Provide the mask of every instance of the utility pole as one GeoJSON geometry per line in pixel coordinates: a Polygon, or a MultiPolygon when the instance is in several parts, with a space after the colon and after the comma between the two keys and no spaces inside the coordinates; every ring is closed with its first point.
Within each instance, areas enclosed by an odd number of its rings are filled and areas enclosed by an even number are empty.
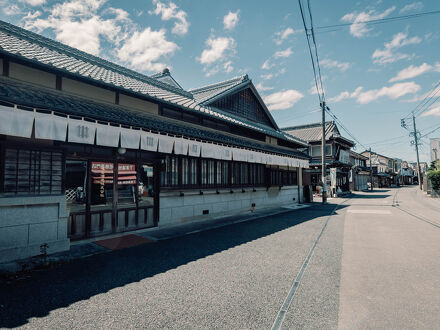
{"type": "Polygon", "coordinates": [[[369,149],[369,153],[370,161],[369,159],[370,171],[370,189],[372,192],[373,188],[373,180],[372,163],[372,159],[371,154],[372,156],[371,150],[371,146],[369,149]]]}
{"type": "Polygon", "coordinates": [[[322,111],[322,148],[321,152],[322,160],[322,173],[321,173],[323,185],[321,195],[322,193],[322,203],[325,204],[327,200],[326,174],[326,170],[325,149],[325,145],[326,141],[325,136],[325,101],[321,101],[322,111]]]}
{"type": "Polygon", "coordinates": [[[421,175],[419,157],[418,142],[418,138],[417,134],[415,118],[414,114],[413,112],[413,117],[412,115],[413,121],[414,135],[416,152],[417,158],[417,165],[418,177],[418,181],[419,189],[422,189],[421,175]]]}

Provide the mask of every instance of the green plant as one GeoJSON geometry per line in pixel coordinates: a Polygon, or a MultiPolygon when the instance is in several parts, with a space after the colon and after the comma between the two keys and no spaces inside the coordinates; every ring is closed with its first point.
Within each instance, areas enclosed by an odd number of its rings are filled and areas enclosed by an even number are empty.
{"type": "Polygon", "coordinates": [[[440,188],[440,170],[432,170],[427,172],[427,178],[431,181],[433,189],[435,190],[439,190],[440,188]]]}

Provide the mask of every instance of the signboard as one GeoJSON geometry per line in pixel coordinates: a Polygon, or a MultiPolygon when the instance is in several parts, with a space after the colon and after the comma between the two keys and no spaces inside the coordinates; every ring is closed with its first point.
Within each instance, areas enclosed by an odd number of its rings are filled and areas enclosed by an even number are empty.
{"type": "Polygon", "coordinates": [[[330,174],[331,188],[336,188],[337,177],[336,170],[338,169],[334,168],[330,168],[330,174]]]}
{"type": "Polygon", "coordinates": [[[339,157],[339,161],[343,163],[348,164],[350,163],[350,159],[349,154],[348,152],[344,150],[340,150],[339,157]]]}
{"type": "MultiPolygon", "coordinates": [[[[105,184],[112,184],[114,175],[114,167],[113,163],[96,162],[92,162],[91,167],[92,176],[94,184],[100,184],[100,197],[104,197],[105,188],[105,184]]],[[[132,185],[136,184],[136,168],[134,164],[124,164],[120,163],[122,164],[118,164],[118,185],[132,185]]]]}

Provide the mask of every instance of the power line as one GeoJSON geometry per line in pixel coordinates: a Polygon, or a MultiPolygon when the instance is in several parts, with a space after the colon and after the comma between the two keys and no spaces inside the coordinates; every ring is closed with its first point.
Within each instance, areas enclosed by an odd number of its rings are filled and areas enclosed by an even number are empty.
{"type": "MultiPolygon", "coordinates": [[[[440,14],[440,10],[435,10],[437,11],[424,12],[416,14],[397,16],[380,19],[367,20],[363,21],[347,23],[336,24],[332,25],[322,26],[316,27],[316,30],[320,30],[333,29],[332,31],[336,31],[340,29],[346,27],[350,26],[354,24],[362,24],[371,25],[387,23],[389,22],[410,19],[417,18],[425,16],[432,15],[440,14]],[[338,29],[334,29],[336,28],[340,28],[338,29]]],[[[324,31],[327,32],[331,32],[329,31],[324,31]]]]}
{"type": "MultiPolygon", "coordinates": [[[[403,121],[410,118],[413,115],[419,115],[427,109],[433,102],[431,104],[427,105],[432,99],[440,90],[440,79],[436,84],[431,90],[432,91],[428,92],[418,105],[405,117],[402,119],[403,121]]],[[[435,102],[438,98],[434,101],[435,102]]]]}
{"type": "MultiPolygon", "coordinates": [[[[321,84],[319,87],[317,73],[315,62],[313,55],[312,47],[310,41],[309,29],[307,27],[306,21],[302,5],[301,0],[298,0],[299,5],[302,19],[304,28],[305,30],[307,42],[311,59],[314,77],[315,85],[319,99],[319,100],[321,104],[324,100],[324,92],[322,86],[322,79],[320,79],[321,84]],[[322,95],[320,91],[320,87],[321,87],[322,93],[322,95]]],[[[316,48],[316,43],[314,43],[314,44],[316,48]]],[[[311,18],[311,14],[310,12],[310,16],[311,18]]],[[[310,6],[309,9],[310,11],[310,6]]]]}
{"type": "Polygon", "coordinates": [[[349,136],[361,146],[365,149],[367,150],[368,148],[357,139],[345,126],[329,108],[327,108],[327,111],[328,113],[339,125],[349,136]]]}

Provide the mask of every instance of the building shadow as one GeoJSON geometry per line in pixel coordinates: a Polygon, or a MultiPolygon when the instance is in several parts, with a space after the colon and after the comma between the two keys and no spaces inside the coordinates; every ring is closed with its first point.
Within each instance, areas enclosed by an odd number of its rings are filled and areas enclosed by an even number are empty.
{"type": "Polygon", "coordinates": [[[372,199],[384,199],[388,197],[392,196],[392,194],[381,194],[369,195],[361,194],[363,195],[353,193],[353,194],[350,195],[350,198],[355,199],[367,199],[365,200],[372,199]]]}
{"type": "MultiPolygon", "coordinates": [[[[316,204],[312,207],[246,222],[234,224],[219,228],[172,239],[121,250],[73,261],[55,268],[31,272],[28,277],[21,280],[8,281],[0,280],[0,328],[9,328],[21,326],[27,324],[30,318],[39,318],[47,316],[50,312],[90,298],[101,293],[160,274],[191,262],[247,243],[317,218],[330,215],[336,205],[324,205],[316,204]]],[[[341,204],[340,208],[347,207],[341,204]]]]}

